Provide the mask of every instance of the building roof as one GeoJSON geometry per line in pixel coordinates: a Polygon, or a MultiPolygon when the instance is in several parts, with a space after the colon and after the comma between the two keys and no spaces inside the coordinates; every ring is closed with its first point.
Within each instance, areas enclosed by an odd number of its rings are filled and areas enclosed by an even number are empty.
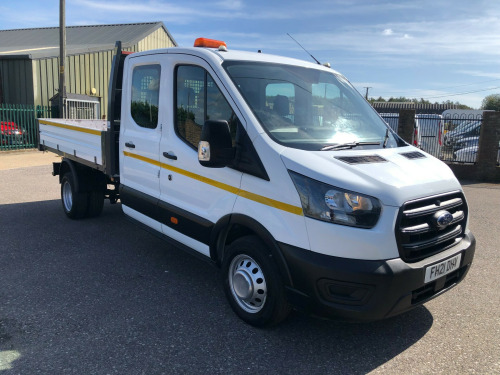
{"type": "MultiPolygon", "coordinates": [[[[148,23],[123,24],[105,25],[81,26],[66,26],[66,54],[70,55],[88,52],[113,49],[116,41],[121,39],[123,48],[130,47],[158,29],[163,28],[175,45],[177,44],[162,22],[152,22],[148,23]]],[[[18,29],[14,30],[0,30],[0,58],[3,56],[26,56],[32,59],[50,57],[54,57],[59,55],[59,27],[51,27],[47,28],[18,29]]]]}

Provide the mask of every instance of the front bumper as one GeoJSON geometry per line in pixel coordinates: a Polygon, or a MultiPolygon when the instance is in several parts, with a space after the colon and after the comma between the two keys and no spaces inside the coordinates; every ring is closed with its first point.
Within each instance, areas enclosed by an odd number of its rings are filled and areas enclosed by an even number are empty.
{"type": "Polygon", "coordinates": [[[383,319],[405,312],[444,293],[462,281],[471,266],[475,251],[475,237],[468,231],[462,241],[452,248],[415,263],[406,263],[399,258],[387,260],[378,260],[374,261],[349,259],[329,256],[279,243],[288,266],[293,284],[287,288],[287,296],[289,301],[298,308],[319,316],[334,317],[355,321],[367,321],[383,319]],[[451,273],[429,283],[424,283],[426,267],[451,257],[462,252],[460,267],[451,273]]]}

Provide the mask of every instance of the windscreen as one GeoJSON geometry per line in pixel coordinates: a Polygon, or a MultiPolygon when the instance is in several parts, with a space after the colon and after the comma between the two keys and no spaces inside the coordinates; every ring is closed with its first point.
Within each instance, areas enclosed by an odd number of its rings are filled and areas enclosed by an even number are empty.
{"type": "Polygon", "coordinates": [[[266,132],[277,142],[285,146],[307,150],[320,150],[335,149],[331,146],[354,145],[358,147],[396,147],[401,144],[399,139],[357,91],[342,76],[324,70],[277,64],[255,62],[225,61],[224,67],[266,132]]]}

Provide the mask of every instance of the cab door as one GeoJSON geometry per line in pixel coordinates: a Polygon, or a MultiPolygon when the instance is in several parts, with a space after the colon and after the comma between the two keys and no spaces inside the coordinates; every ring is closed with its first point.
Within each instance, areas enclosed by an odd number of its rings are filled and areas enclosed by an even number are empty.
{"type": "Polygon", "coordinates": [[[126,69],[127,74],[124,78],[123,91],[122,111],[121,120],[122,131],[120,137],[120,181],[121,185],[120,196],[125,213],[146,224],[160,231],[162,226],[156,222],[157,204],[160,194],[159,176],[160,172],[159,146],[160,144],[164,106],[159,99],[163,94],[164,90],[161,83],[163,70],[159,60],[152,61],[150,56],[142,56],[129,59],[129,65],[126,69]]]}
{"type": "Polygon", "coordinates": [[[165,124],[160,145],[161,170],[160,175],[160,199],[159,206],[162,217],[162,230],[167,235],[209,257],[209,243],[210,235],[215,223],[222,217],[231,213],[240,187],[242,173],[230,168],[209,168],[201,166],[198,160],[197,148],[200,138],[203,124],[207,119],[228,121],[234,141],[239,120],[234,107],[217,76],[204,60],[193,56],[178,54],[169,54],[169,70],[173,74],[169,80],[172,84],[172,108],[173,114],[165,124]]]}

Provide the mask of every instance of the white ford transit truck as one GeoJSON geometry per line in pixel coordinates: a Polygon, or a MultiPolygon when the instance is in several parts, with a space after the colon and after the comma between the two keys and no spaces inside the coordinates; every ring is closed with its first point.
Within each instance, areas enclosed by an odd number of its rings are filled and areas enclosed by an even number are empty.
{"type": "Polygon", "coordinates": [[[476,242],[468,227],[468,207],[462,188],[450,169],[443,162],[403,141],[392,131],[342,74],[324,66],[284,57],[230,50],[223,42],[199,38],[193,48],[173,48],[125,54],[118,43],[111,76],[108,120],[39,119],[40,148],[62,155],[61,161],[53,164],[53,174],[59,176],[63,210],[71,220],[100,215],[104,200],[120,201],[124,213],[134,221],[220,268],[222,283],[230,305],[240,318],[256,327],[278,324],[294,307],[315,315],[358,321],[377,320],[405,312],[449,290],[463,280],[472,263],[476,242]]]}

